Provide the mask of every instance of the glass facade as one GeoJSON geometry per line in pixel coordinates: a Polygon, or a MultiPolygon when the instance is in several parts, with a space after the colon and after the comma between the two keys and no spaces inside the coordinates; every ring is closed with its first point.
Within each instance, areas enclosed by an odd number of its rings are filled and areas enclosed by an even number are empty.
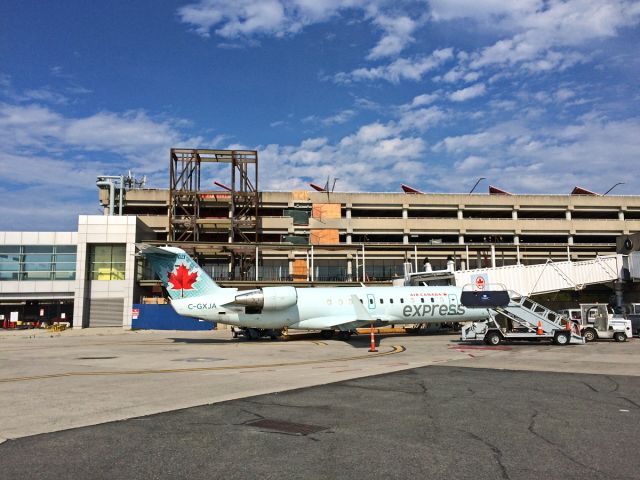
{"type": "Polygon", "coordinates": [[[317,259],[314,263],[314,280],[319,281],[347,281],[347,269],[346,262],[340,259],[330,260],[325,260],[317,259]]]}
{"type": "Polygon", "coordinates": [[[387,280],[404,276],[404,268],[402,260],[384,259],[366,259],[366,274],[367,280],[387,280]]]}
{"type": "Polygon", "coordinates": [[[21,263],[20,261],[21,255],[21,246],[8,246],[4,245],[0,247],[0,280],[20,280],[21,263]]]}
{"type": "Polygon", "coordinates": [[[93,280],[125,280],[126,248],[125,244],[111,244],[103,245],[95,244],[90,246],[89,251],[90,263],[89,261],[90,277],[93,280]]]}
{"type": "Polygon", "coordinates": [[[39,280],[74,280],[76,273],[76,245],[0,245],[0,281],[39,280]]]}

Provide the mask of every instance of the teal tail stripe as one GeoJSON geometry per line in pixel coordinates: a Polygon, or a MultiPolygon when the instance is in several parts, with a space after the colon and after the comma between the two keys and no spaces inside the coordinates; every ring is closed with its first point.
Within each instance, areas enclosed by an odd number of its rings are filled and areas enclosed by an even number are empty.
{"type": "Polygon", "coordinates": [[[140,252],[146,259],[152,269],[161,281],[172,299],[191,298],[213,293],[220,288],[185,251],[175,247],[154,247],[146,245],[140,245],[140,252]]]}

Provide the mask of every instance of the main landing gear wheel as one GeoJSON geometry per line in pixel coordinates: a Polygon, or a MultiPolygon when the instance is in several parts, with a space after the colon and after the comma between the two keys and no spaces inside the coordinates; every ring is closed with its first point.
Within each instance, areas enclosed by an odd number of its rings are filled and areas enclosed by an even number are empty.
{"type": "Polygon", "coordinates": [[[554,340],[553,340],[556,345],[565,346],[563,345],[568,345],[570,342],[570,333],[568,332],[560,332],[555,335],[554,340]]]}
{"type": "Polygon", "coordinates": [[[350,340],[352,333],[349,331],[341,331],[340,333],[339,331],[339,336],[340,340],[342,340],[346,341],[350,340]]]}
{"type": "Polygon", "coordinates": [[[322,330],[320,333],[322,338],[325,339],[331,339],[334,335],[334,331],[332,330],[322,330]]]}
{"type": "Polygon", "coordinates": [[[247,328],[245,331],[245,338],[250,341],[257,340],[260,338],[260,334],[258,330],[258,329],[251,328],[247,328]]]}
{"type": "Polygon", "coordinates": [[[491,331],[485,336],[484,341],[487,345],[496,346],[500,344],[502,340],[501,336],[498,332],[494,331],[491,331]]]}

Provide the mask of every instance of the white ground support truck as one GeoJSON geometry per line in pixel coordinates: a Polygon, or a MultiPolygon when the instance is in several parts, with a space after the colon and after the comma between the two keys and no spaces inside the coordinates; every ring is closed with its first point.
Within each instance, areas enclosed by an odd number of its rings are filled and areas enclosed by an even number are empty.
{"type": "Polygon", "coordinates": [[[489,345],[497,345],[504,341],[519,340],[533,341],[550,340],[556,345],[583,344],[584,340],[579,331],[578,324],[532,300],[515,292],[506,290],[506,288],[498,289],[474,291],[464,286],[460,301],[466,308],[487,308],[490,316],[486,321],[472,322],[463,326],[461,330],[461,340],[482,340],[489,345]]]}
{"type": "Polygon", "coordinates": [[[580,304],[580,309],[573,309],[561,310],[559,313],[563,314],[579,324],[580,331],[586,342],[589,342],[601,339],[612,339],[618,342],[623,342],[632,337],[632,321],[620,315],[616,315],[606,304],[590,303],[580,304]]]}
{"type": "Polygon", "coordinates": [[[640,337],[640,303],[627,303],[622,306],[622,316],[626,319],[630,320],[632,324],[633,335],[640,337]]]}

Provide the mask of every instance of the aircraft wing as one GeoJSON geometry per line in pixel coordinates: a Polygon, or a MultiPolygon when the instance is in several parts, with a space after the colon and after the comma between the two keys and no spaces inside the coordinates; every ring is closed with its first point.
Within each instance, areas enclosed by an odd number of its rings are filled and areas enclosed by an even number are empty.
{"type": "Polygon", "coordinates": [[[346,315],[344,316],[330,316],[309,318],[292,325],[293,328],[309,329],[332,330],[348,331],[366,326],[370,324],[370,322],[357,320],[354,315],[346,315]]]}

